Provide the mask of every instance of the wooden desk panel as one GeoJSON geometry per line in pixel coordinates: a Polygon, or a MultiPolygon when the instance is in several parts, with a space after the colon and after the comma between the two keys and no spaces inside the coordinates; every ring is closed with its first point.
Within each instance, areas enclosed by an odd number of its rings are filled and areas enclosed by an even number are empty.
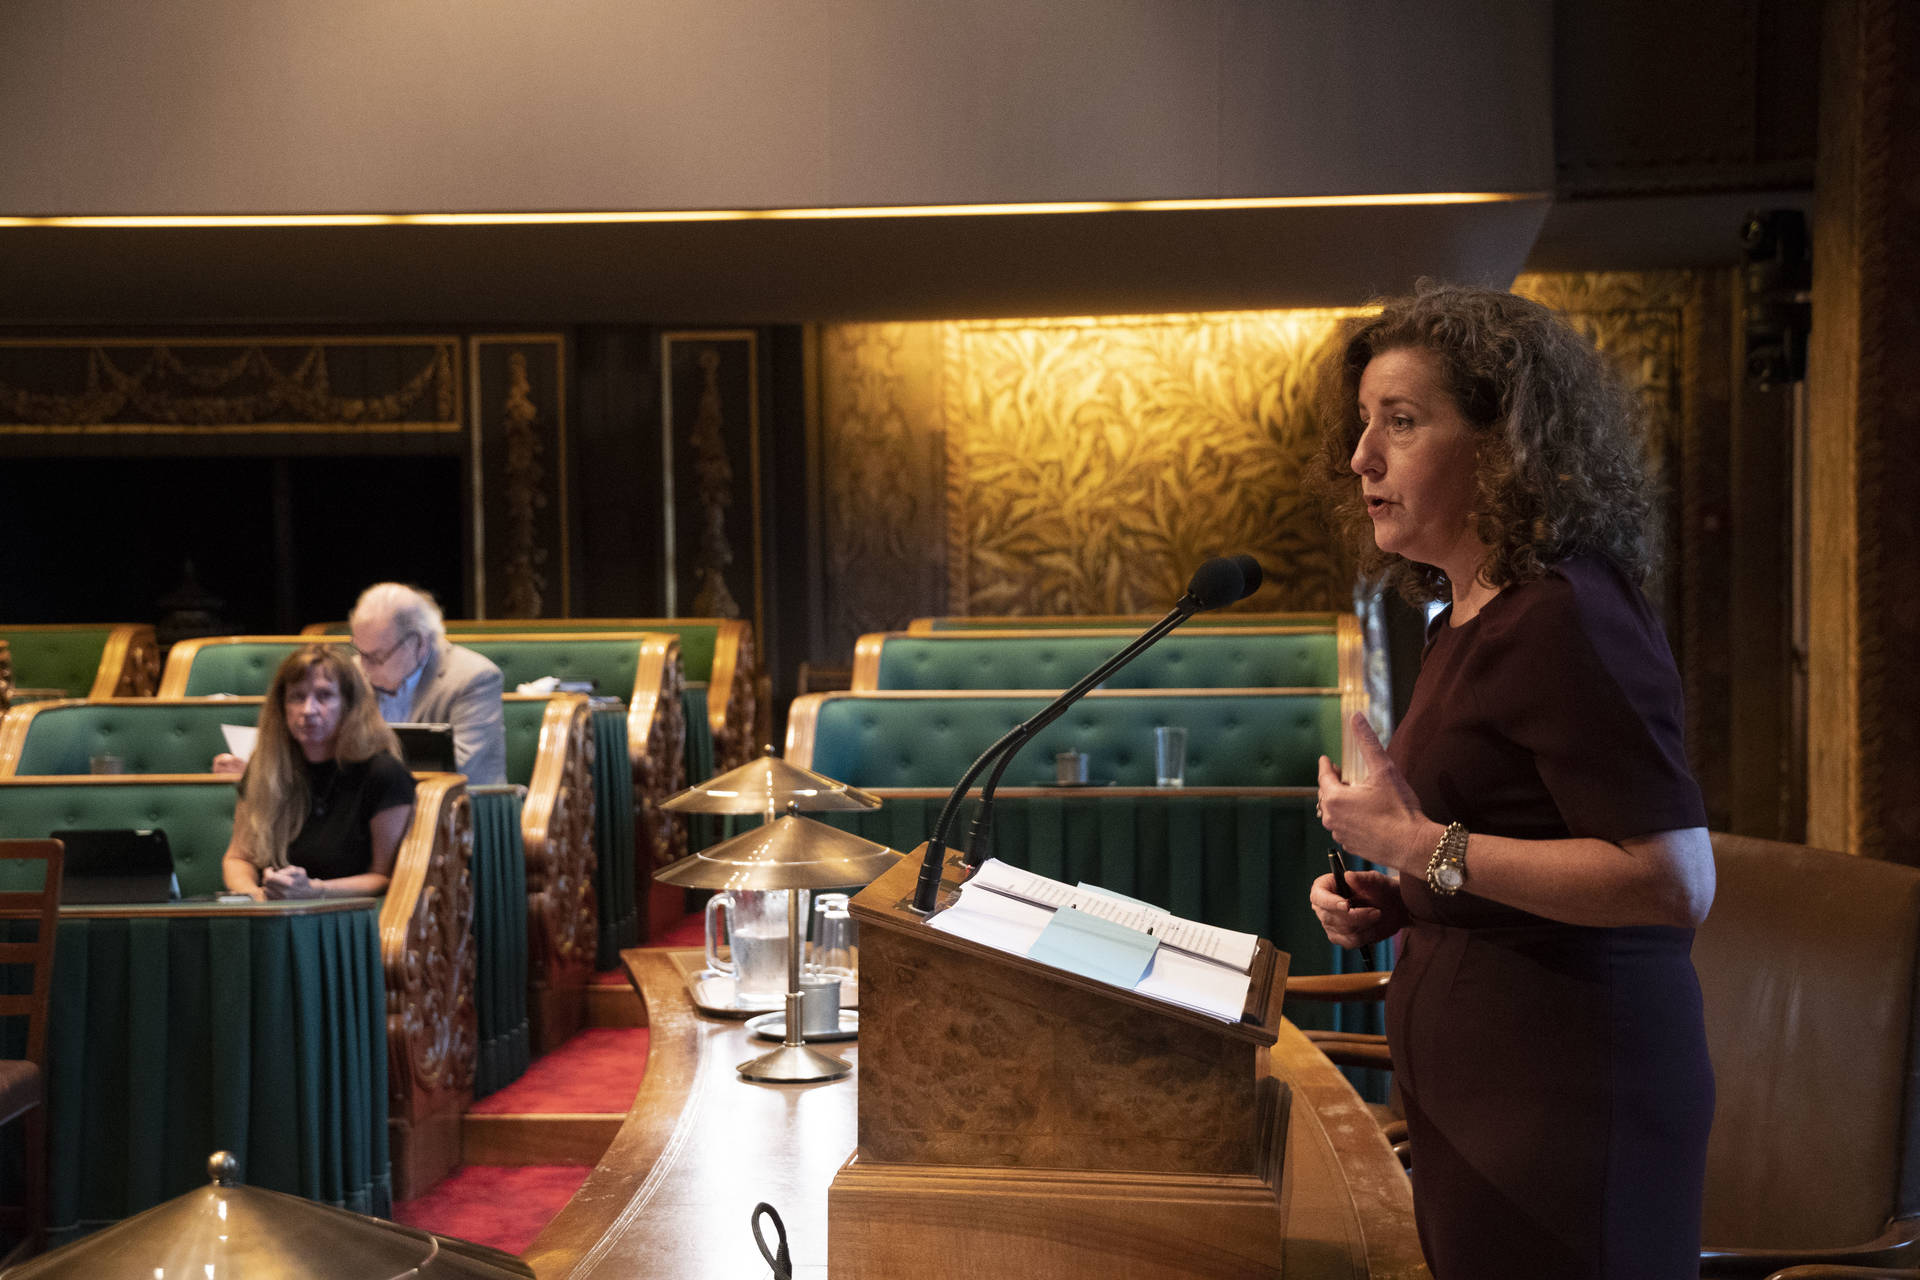
{"type": "MultiPolygon", "coordinates": [[[[855,1147],[858,1056],[856,1043],[830,1046],[857,1066],[851,1079],[815,1085],[758,1086],[738,1079],[736,1065],[773,1046],[751,1038],[740,1023],[706,1017],[694,1011],[670,952],[641,949],[621,953],[652,1028],[646,1077],[618,1137],[581,1190],[525,1255],[542,1280],[731,1280],[768,1274],[750,1234],[749,1215],[758,1201],[773,1203],[787,1223],[796,1277],[819,1280],[827,1275],[827,1191],[831,1179],[855,1147]]],[[[1289,1023],[1271,1052],[1272,1070],[1294,1090],[1283,1184],[1288,1210],[1283,1275],[1321,1280],[1423,1280],[1428,1276],[1415,1238],[1409,1184],[1366,1108],[1336,1069],[1289,1023]]]]}

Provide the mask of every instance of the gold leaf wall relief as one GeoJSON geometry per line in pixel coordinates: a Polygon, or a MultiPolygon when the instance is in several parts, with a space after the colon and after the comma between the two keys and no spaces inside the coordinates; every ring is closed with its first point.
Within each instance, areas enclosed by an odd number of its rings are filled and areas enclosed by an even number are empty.
{"type": "Polygon", "coordinates": [[[1342,600],[1324,527],[1300,491],[1300,470],[1315,445],[1307,404],[1311,363],[1340,313],[1299,312],[953,324],[946,326],[944,415],[949,443],[951,556],[964,558],[964,570],[950,575],[950,609],[961,613],[1063,613],[1158,612],[1179,596],[1194,566],[1212,554],[1251,551],[1270,571],[1256,603],[1271,609],[1325,609],[1342,600]]]}
{"type": "MultiPolygon", "coordinates": [[[[1254,606],[1275,611],[1349,608],[1351,594],[1320,513],[1302,492],[1302,471],[1318,443],[1311,399],[1316,358],[1346,310],[826,326],[820,346],[830,640],[847,652],[859,631],[894,627],[924,613],[1159,613],[1177,598],[1193,568],[1210,555],[1250,551],[1269,572],[1254,606]]],[[[1561,308],[1623,363],[1649,405],[1655,455],[1673,469],[1684,433],[1683,319],[1696,289],[1686,273],[1525,276],[1515,287],[1561,308]]]]}

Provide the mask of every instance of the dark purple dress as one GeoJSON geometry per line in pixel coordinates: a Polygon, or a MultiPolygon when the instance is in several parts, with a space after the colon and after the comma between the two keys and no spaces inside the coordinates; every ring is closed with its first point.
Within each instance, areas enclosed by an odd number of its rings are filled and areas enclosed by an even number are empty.
{"type": "MultiPolygon", "coordinates": [[[[1418,1229],[1435,1280],[1697,1278],[1702,1186],[1714,1094],[1688,928],[1568,926],[1472,896],[1472,857],[1466,891],[1436,898],[1417,874],[1401,877],[1402,898],[1412,915],[1387,1001],[1389,1038],[1410,1131],[1418,1229]]],[[[1390,751],[1432,820],[1462,822],[1470,832],[1538,839],[1578,836],[1611,840],[1706,825],[1702,801],[1683,757],[1681,688],[1664,634],[1640,592],[1606,561],[1574,557],[1535,582],[1508,587],[1458,629],[1444,613],[1434,624],[1407,717],[1392,737],[1390,751]]]]}

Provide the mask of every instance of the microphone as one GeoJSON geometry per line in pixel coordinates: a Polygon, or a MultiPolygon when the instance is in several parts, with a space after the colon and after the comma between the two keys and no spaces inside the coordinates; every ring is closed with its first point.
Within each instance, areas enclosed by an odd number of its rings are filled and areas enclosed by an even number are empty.
{"type": "Polygon", "coordinates": [[[1164,617],[1025,722],[1012,729],[977,758],[948,797],[928,843],[911,905],[917,914],[930,915],[936,904],[947,836],[968,789],[989,764],[999,761],[982,794],[979,813],[975,819],[968,857],[976,859],[985,852],[985,840],[990,829],[992,796],[1008,763],[1027,740],[1056,719],[1084,695],[1194,614],[1237,602],[1252,594],[1263,580],[1263,571],[1251,555],[1210,558],[1194,572],[1182,597],[1164,617]]]}

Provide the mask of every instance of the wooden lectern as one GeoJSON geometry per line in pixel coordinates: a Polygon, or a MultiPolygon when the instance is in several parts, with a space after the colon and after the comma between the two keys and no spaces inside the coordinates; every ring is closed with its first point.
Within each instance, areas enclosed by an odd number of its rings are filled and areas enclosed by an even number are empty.
{"type": "MultiPolygon", "coordinates": [[[[1246,1016],[1234,1025],[936,931],[908,907],[925,846],[852,899],[861,930],[861,1037],[857,1148],[832,1181],[828,1199],[829,1271],[835,1280],[888,1280],[926,1274],[1010,1277],[1279,1277],[1286,1224],[1280,1177],[1289,1107],[1286,1086],[1268,1073],[1265,1060],[1279,1028],[1287,956],[1260,942],[1246,1016]]],[[[950,861],[942,887],[943,905],[958,886],[958,859],[950,861]]]]}

